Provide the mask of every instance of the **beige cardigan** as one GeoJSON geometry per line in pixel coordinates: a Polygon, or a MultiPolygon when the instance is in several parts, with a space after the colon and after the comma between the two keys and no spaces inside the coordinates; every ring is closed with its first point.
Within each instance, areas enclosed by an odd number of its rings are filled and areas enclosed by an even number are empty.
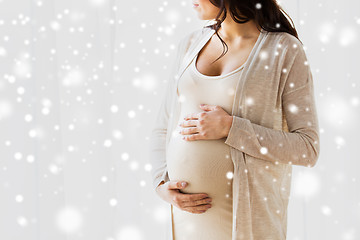
{"type": "MultiPolygon", "coordinates": [[[[246,62],[239,79],[235,94],[232,112],[233,122],[225,142],[230,146],[231,157],[234,165],[233,184],[233,229],[232,240],[286,240],[287,226],[287,209],[290,193],[292,165],[313,167],[317,161],[320,152],[318,119],[315,105],[312,74],[301,42],[290,34],[283,32],[270,32],[262,30],[257,41],[246,62]]],[[[153,189],[162,181],[168,181],[166,158],[166,148],[179,116],[181,106],[177,100],[177,86],[179,78],[191,61],[212,36],[215,30],[205,27],[192,32],[181,39],[178,45],[176,60],[171,71],[167,89],[158,113],[150,139],[150,158],[153,189]]],[[[167,227],[167,240],[172,240],[172,220],[167,227]]],[[[172,210],[173,206],[169,203],[169,216],[172,217],[172,210]]]]}

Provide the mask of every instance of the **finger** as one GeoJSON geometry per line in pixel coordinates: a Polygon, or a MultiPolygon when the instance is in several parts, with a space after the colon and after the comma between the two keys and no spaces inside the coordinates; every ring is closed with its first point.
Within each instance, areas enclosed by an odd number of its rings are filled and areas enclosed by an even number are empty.
{"type": "Polygon", "coordinates": [[[197,119],[193,120],[190,120],[186,121],[186,125],[185,126],[195,127],[196,126],[199,124],[199,120],[197,119]]]}
{"type": "Polygon", "coordinates": [[[183,195],[184,201],[188,202],[191,202],[204,199],[209,198],[209,195],[206,193],[182,193],[184,196],[183,195]]]}
{"type": "Polygon", "coordinates": [[[204,203],[209,203],[207,201],[209,198],[208,194],[204,193],[187,193],[175,192],[172,198],[173,204],[180,208],[181,208],[184,206],[194,206],[194,202],[200,200],[202,200],[206,202],[204,203]]]}
{"type": "Polygon", "coordinates": [[[209,197],[207,198],[200,199],[193,201],[186,201],[182,202],[182,207],[193,207],[201,205],[206,205],[211,203],[212,201],[213,200],[209,197]]]}
{"type": "Polygon", "coordinates": [[[168,185],[168,189],[183,189],[187,186],[187,182],[183,181],[170,181],[168,185]],[[185,185],[182,184],[185,183],[185,185]]]}
{"type": "Polygon", "coordinates": [[[184,120],[193,119],[198,119],[198,113],[193,113],[191,114],[187,114],[184,118],[184,120]]]}
{"type": "Polygon", "coordinates": [[[185,206],[192,206],[194,205],[193,202],[199,200],[205,199],[209,197],[206,193],[193,193],[195,194],[190,193],[186,193],[176,192],[172,197],[172,199],[173,203],[180,207],[185,206]]]}
{"type": "Polygon", "coordinates": [[[179,132],[184,135],[188,135],[196,133],[198,133],[198,128],[196,127],[188,127],[184,129],[181,129],[179,132]]]}
{"type": "Polygon", "coordinates": [[[199,107],[203,110],[208,111],[213,110],[213,107],[215,106],[211,105],[204,104],[203,106],[200,105],[199,107]]]}
{"type": "Polygon", "coordinates": [[[182,122],[179,123],[179,126],[186,127],[190,127],[197,126],[199,122],[199,120],[195,120],[197,119],[193,120],[186,120],[182,122]]]}
{"type": "Polygon", "coordinates": [[[173,204],[179,208],[181,208],[187,206],[194,206],[199,205],[194,203],[197,201],[202,201],[207,204],[211,202],[206,201],[208,200],[206,199],[209,198],[207,194],[195,194],[178,192],[174,192],[172,196],[172,200],[173,204]],[[188,196],[190,195],[195,195],[193,196],[188,196]]]}
{"type": "Polygon", "coordinates": [[[185,139],[183,140],[190,141],[203,139],[207,139],[205,138],[200,134],[198,133],[194,133],[196,134],[187,135],[183,137],[185,139]]]}
{"type": "Polygon", "coordinates": [[[191,213],[195,213],[197,214],[205,212],[207,209],[211,208],[211,205],[199,205],[201,206],[190,207],[186,207],[182,208],[182,210],[187,211],[191,213]]]}

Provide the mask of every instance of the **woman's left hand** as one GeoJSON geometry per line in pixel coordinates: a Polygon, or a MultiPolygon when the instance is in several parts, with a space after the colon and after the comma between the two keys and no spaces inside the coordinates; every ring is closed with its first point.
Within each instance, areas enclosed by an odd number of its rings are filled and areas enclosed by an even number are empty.
{"type": "Polygon", "coordinates": [[[183,139],[188,141],[204,139],[219,139],[227,137],[232,124],[232,116],[230,115],[224,110],[220,106],[203,104],[199,107],[205,111],[204,112],[189,114],[185,116],[184,121],[179,124],[182,128],[179,133],[185,136],[183,139]]]}

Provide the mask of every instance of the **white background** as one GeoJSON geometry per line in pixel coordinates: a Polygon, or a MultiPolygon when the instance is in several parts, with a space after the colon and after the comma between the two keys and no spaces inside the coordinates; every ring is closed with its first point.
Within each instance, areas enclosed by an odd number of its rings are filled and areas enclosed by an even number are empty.
{"type": "MultiPolygon", "coordinates": [[[[175,48],[180,37],[205,25],[206,21],[199,20],[189,1],[44,0],[0,0],[0,240],[61,240],[65,239],[108,240],[163,240],[167,218],[167,204],[157,197],[151,186],[150,167],[148,159],[148,139],[175,55],[175,48]]],[[[312,70],[321,134],[321,152],[317,165],[313,168],[293,166],[292,196],[289,204],[288,223],[288,240],[360,240],[360,195],[359,120],[360,76],[359,69],[360,1],[287,0],[280,2],[294,22],[300,38],[306,47],[307,56],[312,70]]]]}

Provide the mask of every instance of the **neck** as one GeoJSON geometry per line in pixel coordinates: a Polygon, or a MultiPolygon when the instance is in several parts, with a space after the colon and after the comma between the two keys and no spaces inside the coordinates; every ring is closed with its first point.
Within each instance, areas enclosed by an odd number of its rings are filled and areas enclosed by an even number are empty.
{"type": "MultiPolygon", "coordinates": [[[[235,22],[228,13],[225,19],[221,24],[221,26],[218,31],[219,35],[225,40],[229,42],[231,42],[235,40],[244,39],[257,38],[260,33],[255,22],[252,20],[242,24],[235,22]]],[[[259,28],[260,30],[260,25],[259,28]]]]}

